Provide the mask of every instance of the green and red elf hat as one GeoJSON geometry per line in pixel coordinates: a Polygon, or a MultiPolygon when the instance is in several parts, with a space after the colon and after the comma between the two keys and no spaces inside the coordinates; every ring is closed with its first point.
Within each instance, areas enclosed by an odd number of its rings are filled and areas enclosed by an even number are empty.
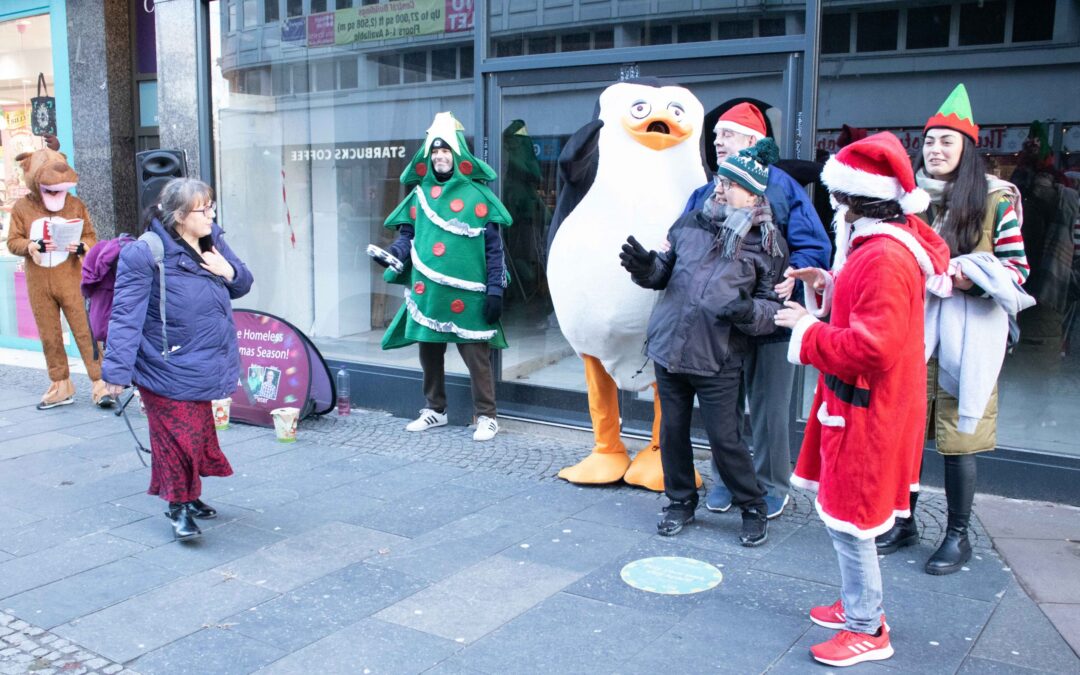
{"type": "Polygon", "coordinates": [[[979,127],[975,124],[968,95],[965,87],[962,83],[957,85],[936,113],[927,122],[924,128],[924,132],[933,128],[947,128],[967,136],[977,145],[979,140],[979,127]]]}

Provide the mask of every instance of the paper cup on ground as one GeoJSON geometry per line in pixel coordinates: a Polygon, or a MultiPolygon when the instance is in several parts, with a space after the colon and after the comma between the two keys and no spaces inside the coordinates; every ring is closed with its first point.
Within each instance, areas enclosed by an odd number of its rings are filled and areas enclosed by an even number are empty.
{"type": "Polygon", "coordinates": [[[229,428],[231,398],[223,398],[225,399],[213,400],[212,403],[213,418],[216,430],[225,430],[229,428]]]}
{"type": "Polygon", "coordinates": [[[275,430],[278,441],[283,442],[295,442],[299,409],[294,407],[283,407],[272,410],[271,414],[274,421],[275,430]]]}

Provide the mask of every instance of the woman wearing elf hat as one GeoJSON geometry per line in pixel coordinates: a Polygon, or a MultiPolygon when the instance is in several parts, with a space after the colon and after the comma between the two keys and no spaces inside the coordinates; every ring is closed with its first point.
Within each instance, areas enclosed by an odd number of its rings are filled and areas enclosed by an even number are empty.
{"type": "MultiPolygon", "coordinates": [[[[951,283],[943,289],[933,284],[929,286],[926,346],[928,361],[928,436],[935,438],[938,452],[944,456],[944,479],[948,511],[946,538],[924,566],[928,574],[943,575],[958,571],[972,556],[967,534],[975,488],[977,453],[995,449],[998,404],[996,382],[1003,361],[1009,329],[1007,319],[1028,304],[1019,288],[1030,273],[1021,232],[1020,194],[1013,185],[986,173],[984,161],[977,151],[978,132],[964,84],[959,84],[926,124],[921,154],[915,159],[916,181],[932,198],[924,217],[949,245],[951,260],[949,268],[951,283]],[[976,324],[949,320],[958,313],[990,315],[990,321],[976,324]],[[980,285],[971,276],[979,275],[980,285]]],[[[878,551],[884,555],[919,541],[915,512],[919,484],[914,481],[909,503],[911,516],[898,519],[894,528],[877,539],[878,551]]]]}
{"type": "Polygon", "coordinates": [[[947,244],[913,213],[924,211],[930,198],[917,187],[908,157],[895,135],[882,132],[847,146],[826,162],[821,175],[837,208],[835,220],[837,250],[832,272],[807,267],[789,274],[805,283],[809,310],[789,300],[776,316],[776,324],[793,329],[787,358],[795,363],[811,365],[821,371],[792,484],[817,492],[815,506],[833,541],[841,572],[841,598],[834,603],[813,608],[809,616],[816,624],[840,630],[832,639],[810,648],[814,659],[836,667],[889,658],[893,652],[882,608],[883,588],[874,538],[890,529],[896,517],[909,516],[908,491],[917,478],[927,408],[920,398],[927,378],[923,345],[924,289],[928,278],[945,272],[949,257],[947,244]]]}

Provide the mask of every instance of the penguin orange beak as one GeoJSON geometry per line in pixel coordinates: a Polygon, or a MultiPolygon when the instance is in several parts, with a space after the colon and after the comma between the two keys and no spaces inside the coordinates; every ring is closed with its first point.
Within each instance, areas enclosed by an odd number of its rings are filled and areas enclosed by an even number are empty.
{"type": "Polygon", "coordinates": [[[664,110],[640,120],[624,117],[621,123],[634,140],[648,148],[659,151],[678,145],[690,137],[694,128],[689,124],[678,120],[669,112],[664,110]]]}

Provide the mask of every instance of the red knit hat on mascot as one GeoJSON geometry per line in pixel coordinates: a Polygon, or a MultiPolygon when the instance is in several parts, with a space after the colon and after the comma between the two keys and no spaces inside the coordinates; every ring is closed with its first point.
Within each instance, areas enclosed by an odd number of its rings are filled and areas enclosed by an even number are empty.
{"type": "Polygon", "coordinates": [[[753,137],[755,141],[765,138],[767,129],[764,117],[760,110],[749,102],[743,102],[734,106],[722,114],[716,125],[716,130],[728,129],[732,131],[753,137]]]}

